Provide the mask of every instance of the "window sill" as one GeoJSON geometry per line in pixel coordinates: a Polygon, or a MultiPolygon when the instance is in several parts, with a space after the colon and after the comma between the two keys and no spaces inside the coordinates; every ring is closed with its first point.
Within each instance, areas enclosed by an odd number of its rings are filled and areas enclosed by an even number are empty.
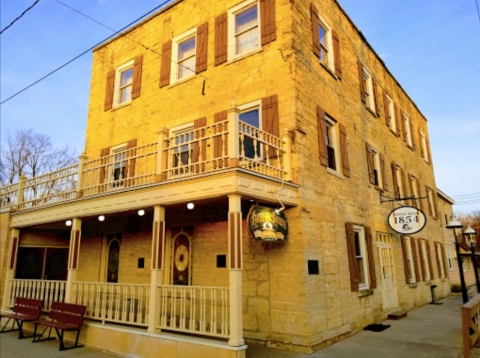
{"type": "Polygon", "coordinates": [[[261,52],[263,52],[263,48],[261,46],[260,48],[251,52],[241,55],[230,60],[226,62],[225,66],[227,66],[242,60],[248,57],[252,56],[261,52]]]}
{"type": "Polygon", "coordinates": [[[416,283],[411,283],[409,284],[410,288],[415,288],[419,285],[416,283]]]}
{"type": "Polygon", "coordinates": [[[390,128],[390,132],[397,137],[398,137],[398,134],[395,132],[397,131],[395,131],[391,129],[390,128]]]}
{"type": "Polygon", "coordinates": [[[373,111],[368,105],[365,105],[365,107],[369,113],[370,112],[374,117],[378,118],[379,117],[375,111],[374,113],[374,109],[373,111]]]}
{"type": "Polygon", "coordinates": [[[327,173],[331,174],[343,180],[345,179],[345,177],[337,171],[332,169],[328,167],[327,168],[326,167],[327,173]]]}
{"type": "Polygon", "coordinates": [[[374,291],[373,289],[360,289],[358,292],[358,297],[361,298],[373,295],[374,291]]]}
{"type": "Polygon", "coordinates": [[[385,192],[385,188],[384,190],[383,188],[376,185],[371,184],[373,188],[374,188],[378,191],[383,192],[381,193],[385,192]]]}
{"type": "Polygon", "coordinates": [[[126,102],[121,104],[114,107],[110,110],[112,112],[125,107],[131,105],[133,101],[131,100],[128,102],[126,102]]]}
{"type": "Polygon", "coordinates": [[[331,68],[330,68],[322,62],[320,60],[319,63],[321,66],[322,67],[336,80],[340,80],[339,79],[334,73],[331,68]]]}
{"type": "Polygon", "coordinates": [[[188,77],[177,81],[172,84],[167,88],[170,89],[185,83],[196,78],[196,75],[193,75],[188,77]]]}

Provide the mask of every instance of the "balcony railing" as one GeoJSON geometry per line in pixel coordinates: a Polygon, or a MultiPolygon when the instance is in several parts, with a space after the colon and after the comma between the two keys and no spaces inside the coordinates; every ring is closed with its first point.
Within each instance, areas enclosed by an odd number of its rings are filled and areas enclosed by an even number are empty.
{"type": "Polygon", "coordinates": [[[19,183],[0,187],[0,199],[1,209],[22,210],[37,208],[81,198],[122,191],[156,183],[193,177],[231,168],[240,168],[266,176],[287,181],[291,179],[291,141],[289,132],[284,132],[280,138],[239,120],[238,113],[225,120],[198,128],[193,128],[171,133],[165,129],[159,130],[159,141],[139,146],[115,151],[106,156],[90,160],[85,156],[81,156],[78,164],[36,177],[28,179],[21,175],[19,183]]]}
{"type": "Polygon", "coordinates": [[[44,301],[43,310],[48,311],[52,302],[54,301],[59,302],[64,302],[65,296],[66,281],[39,280],[19,279],[11,279],[9,282],[7,306],[12,307],[14,306],[15,298],[20,297],[34,299],[40,299],[44,301]]]}

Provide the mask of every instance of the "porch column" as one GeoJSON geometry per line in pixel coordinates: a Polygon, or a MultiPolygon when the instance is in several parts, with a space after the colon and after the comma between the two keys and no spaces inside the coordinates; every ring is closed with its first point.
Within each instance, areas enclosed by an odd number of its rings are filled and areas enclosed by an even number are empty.
{"type": "Polygon", "coordinates": [[[241,195],[229,195],[228,237],[229,267],[229,282],[230,304],[230,339],[228,344],[232,346],[240,346],[244,344],[243,333],[243,320],[242,297],[242,224],[241,199],[241,195]]]}
{"type": "Polygon", "coordinates": [[[66,285],[65,290],[65,302],[72,303],[74,299],[73,292],[73,284],[77,279],[77,271],[78,267],[80,246],[81,238],[81,219],[77,218],[72,218],[72,227],[71,232],[69,252],[68,267],[68,273],[66,285]]]}
{"type": "Polygon", "coordinates": [[[18,246],[20,235],[20,230],[14,227],[11,232],[11,236],[10,245],[8,253],[8,264],[5,279],[5,283],[3,301],[3,306],[2,304],[3,309],[7,309],[10,304],[10,298],[11,282],[15,277],[15,272],[17,260],[18,246]]]}
{"type": "Polygon", "coordinates": [[[229,167],[231,168],[239,166],[240,148],[240,142],[239,140],[240,136],[239,119],[240,111],[235,102],[231,104],[231,108],[227,110],[228,126],[228,135],[230,139],[228,141],[228,145],[229,167]]]}
{"type": "Polygon", "coordinates": [[[161,293],[159,286],[163,285],[164,277],[164,264],[165,242],[165,208],[161,206],[154,206],[154,214],[151,262],[151,283],[149,309],[149,322],[148,333],[156,333],[160,332],[159,326],[160,324],[160,315],[161,293]]]}

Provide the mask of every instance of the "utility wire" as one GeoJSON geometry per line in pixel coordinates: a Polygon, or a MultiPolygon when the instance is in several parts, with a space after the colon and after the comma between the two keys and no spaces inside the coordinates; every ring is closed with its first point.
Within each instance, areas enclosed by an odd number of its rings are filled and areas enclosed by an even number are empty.
{"type": "Polygon", "coordinates": [[[479,18],[479,23],[480,21],[480,11],[478,3],[478,0],[475,0],[477,9],[477,13],[479,18]]]}
{"type": "Polygon", "coordinates": [[[476,196],[480,195],[480,193],[472,193],[468,194],[456,195],[452,196],[452,198],[459,198],[472,196],[476,196]]]}
{"type": "Polygon", "coordinates": [[[41,0],[37,0],[28,8],[19,16],[15,19],[6,27],[2,30],[0,31],[0,35],[9,28],[18,20],[22,17],[31,9],[41,0]]]}
{"type": "Polygon", "coordinates": [[[145,14],[141,16],[127,25],[88,49],[54,70],[49,73],[21,90],[0,103],[2,105],[13,98],[50,76],[61,69],[92,50],[103,43],[134,24],[135,23],[154,12],[169,2],[171,0],[167,0],[162,3],[145,14]]]}

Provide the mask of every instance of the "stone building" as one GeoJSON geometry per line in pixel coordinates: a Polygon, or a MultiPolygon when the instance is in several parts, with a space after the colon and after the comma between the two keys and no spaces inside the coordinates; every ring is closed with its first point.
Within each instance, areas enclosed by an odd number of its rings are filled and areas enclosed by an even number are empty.
{"type": "Polygon", "coordinates": [[[243,357],[249,341],[304,352],[320,349],[386,318],[389,313],[412,310],[431,301],[431,284],[437,285],[437,297],[450,294],[441,215],[439,209],[426,119],[340,5],[335,0],[218,0],[214,1],[178,0],[94,50],[85,149],[78,164],[31,180],[21,177],[18,183],[1,189],[2,211],[2,279],[3,309],[10,308],[16,295],[39,295],[45,299],[45,310],[52,299],[87,305],[88,320],[80,339],[85,344],[120,353],[150,358],[152,351],[167,357],[210,356],[243,357]],[[411,237],[399,235],[387,225],[387,216],[395,207],[410,205],[426,212],[426,228],[411,237]],[[266,219],[263,229],[251,230],[251,213],[263,207],[266,213],[253,221],[266,219]],[[289,227],[285,237],[277,229],[287,222],[289,227]],[[257,240],[267,237],[277,241],[257,240]]]}

